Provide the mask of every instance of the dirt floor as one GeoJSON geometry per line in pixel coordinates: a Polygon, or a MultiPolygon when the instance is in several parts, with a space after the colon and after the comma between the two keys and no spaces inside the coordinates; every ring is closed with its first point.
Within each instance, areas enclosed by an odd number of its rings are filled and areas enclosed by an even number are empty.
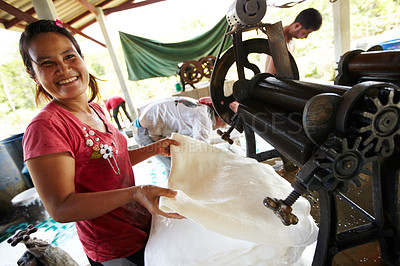
{"type": "MultiPolygon", "coordinates": [[[[335,255],[332,265],[333,266],[375,265],[386,265],[381,259],[379,252],[379,246],[377,241],[376,241],[348,249],[343,251],[335,255]]],[[[360,176],[361,182],[361,186],[357,187],[353,185],[349,184],[349,190],[346,194],[346,197],[352,199],[356,198],[358,203],[363,205],[361,207],[370,213],[373,213],[372,208],[372,196],[371,192],[372,188],[370,176],[363,175],[360,176]]],[[[364,217],[356,211],[351,208],[346,204],[338,200],[338,232],[348,229],[355,225],[359,225],[366,222],[364,217]]],[[[312,207],[311,214],[317,223],[319,223],[319,214],[320,208],[317,195],[312,193],[309,199],[312,207]]],[[[277,169],[277,173],[283,177],[291,183],[296,179],[297,170],[286,172],[281,166],[277,169]]],[[[274,165],[282,165],[279,158],[267,161],[268,164],[274,165]]]]}

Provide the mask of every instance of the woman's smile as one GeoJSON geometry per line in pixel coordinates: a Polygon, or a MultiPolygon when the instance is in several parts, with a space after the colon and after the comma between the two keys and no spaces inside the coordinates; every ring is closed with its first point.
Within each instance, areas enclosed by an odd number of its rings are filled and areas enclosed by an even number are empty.
{"type": "Polygon", "coordinates": [[[70,78],[69,78],[62,80],[58,82],[57,83],[57,84],[62,85],[64,85],[72,82],[78,79],[78,77],[72,77],[70,78]]]}
{"type": "Polygon", "coordinates": [[[75,99],[82,97],[87,97],[86,93],[89,82],[89,74],[83,59],[79,54],[70,40],[62,34],[53,33],[43,33],[36,36],[31,42],[29,53],[32,60],[35,78],[42,87],[51,95],[53,99],[60,101],[75,99]]]}

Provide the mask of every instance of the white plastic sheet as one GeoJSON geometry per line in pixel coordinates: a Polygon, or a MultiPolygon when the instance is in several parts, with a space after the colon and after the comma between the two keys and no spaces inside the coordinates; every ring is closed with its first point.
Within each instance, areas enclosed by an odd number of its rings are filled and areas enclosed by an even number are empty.
{"type": "Polygon", "coordinates": [[[205,265],[227,265],[258,265],[282,265],[289,264],[304,265],[301,255],[304,249],[316,241],[318,230],[310,214],[310,204],[306,199],[300,198],[293,206],[293,212],[299,219],[299,224],[286,227],[275,214],[263,205],[263,199],[267,196],[274,198],[284,199],[292,190],[291,185],[276,173],[270,165],[260,163],[255,160],[231,153],[208,144],[185,136],[174,134],[173,139],[179,141],[182,145],[172,147],[172,164],[168,187],[179,192],[175,198],[169,198],[161,197],[160,202],[160,208],[169,212],[177,212],[186,217],[183,221],[154,217],[152,231],[146,250],[146,265],[156,265],[163,260],[162,265],[205,265]]]}

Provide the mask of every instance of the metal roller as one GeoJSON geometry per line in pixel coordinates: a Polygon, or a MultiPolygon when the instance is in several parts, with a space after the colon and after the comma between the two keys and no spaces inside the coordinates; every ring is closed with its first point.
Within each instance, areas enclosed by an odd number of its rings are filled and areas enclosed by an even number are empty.
{"type": "Polygon", "coordinates": [[[338,66],[338,74],[335,80],[335,84],[346,85],[351,86],[356,84],[361,81],[384,81],[393,83],[399,86],[400,84],[400,55],[399,51],[372,51],[354,50],[346,53],[341,57],[338,66]]]}

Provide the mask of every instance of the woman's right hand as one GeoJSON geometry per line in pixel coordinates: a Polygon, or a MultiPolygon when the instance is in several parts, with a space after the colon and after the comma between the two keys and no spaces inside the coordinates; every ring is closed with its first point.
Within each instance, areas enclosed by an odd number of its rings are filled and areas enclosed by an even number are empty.
{"type": "Polygon", "coordinates": [[[171,151],[170,149],[171,145],[179,146],[180,144],[179,142],[173,139],[167,138],[158,141],[152,144],[154,147],[157,155],[160,155],[170,157],[171,155],[171,151]]]}
{"type": "Polygon", "coordinates": [[[133,199],[143,205],[152,215],[157,214],[164,216],[168,218],[172,218],[181,219],[185,217],[177,213],[167,213],[159,209],[159,200],[160,196],[172,197],[176,197],[177,192],[172,190],[151,185],[145,185],[141,186],[136,186],[133,195],[133,199]]]}

